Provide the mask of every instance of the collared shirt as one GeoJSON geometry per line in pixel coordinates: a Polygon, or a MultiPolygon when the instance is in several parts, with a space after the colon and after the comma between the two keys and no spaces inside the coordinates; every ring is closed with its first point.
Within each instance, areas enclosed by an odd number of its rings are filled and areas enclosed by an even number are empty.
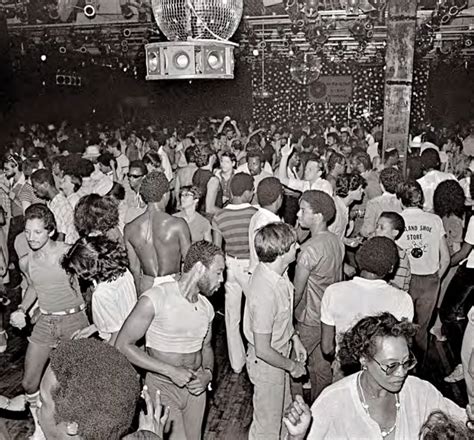
{"type": "Polygon", "coordinates": [[[334,191],[332,185],[326,180],[322,178],[318,178],[317,180],[312,183],[306,180],[304,180],[289,178],[286,186],[297,191],[304,192],[310,190],[319,190],[324,192],[332,196],[334,191]]]}
{"type": "Polygon", "coordinates": [[[250,221],[248,232],[249,238],[250,261],[249,270],[251,274],[259,262],[259,260],[255,248],[255,236],[258,230],[263,227],[271,223],[278,223],[282,222],[281,218],[274,213],[264,208],[260,207],[256,213],[252,217],[250,221]]]}
{"type": "Polygon", "coordinates": [[[402,212],[402,206],[400,201],[395,194],[384,192],[383,194],[368,201],[366,207],[363,224],[360,232],[362,236],[367,237],[371,235],[376,229],[377,222],[381,214],[386,211],[400,213],[402,212]]]}
{"type": "Polygon", "coordinates": [[[454,175],[450,173],[446,173],[438,170],[431,170],[418,180],[417,181],[422,188],[425,202],[424,203],[423,209],[428,212],[433,212],[433,198],[434,192],[438,185],[442,182],[448,180],[457,180],[454,175]]]}
{"type": "Polygon", "coordinates": [[[225,249],[227,254],[239,259],[248,259],[250,255],[249,246],[249,237],[248,233],[251,217],[257,212],[257,208],[247,203],[241,204],[230,204],[213,216],[212,225],[213,230],[222,235],[225,242],[225,249]]]}
{"type": "Polygon", "coordinates": [[[48,208],[52,211],[56,222],[58,233],[63,233],[65,236],[65,244],[73,244],[78,240],[79,236],[74,226],[74,217],[73,210],[66,198],[60,191],[52,200],[47,203],[48,208]]]}
{"type": "Polygon", "coordinates": [[[244,335],[250,344],[255,345],[254,333],[263,334],[271,334],[271,347],[278,351],[285,350],[288,346],[290,340],[294,333],[294,329],[292,320],[293,314],[294,288],[286,273],[282,276],[273,271],[264,263],[259,263],[251,277],[247,294],[244,315],[244,335]]]}

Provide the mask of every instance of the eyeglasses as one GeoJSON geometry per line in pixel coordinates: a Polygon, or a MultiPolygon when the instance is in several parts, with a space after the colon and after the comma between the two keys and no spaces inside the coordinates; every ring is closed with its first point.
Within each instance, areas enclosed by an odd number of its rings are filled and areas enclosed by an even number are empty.
{"type": "Polygon", "coordinates": [[[142,175],[138,175],[130,174],[131,173],[127,174],[128,178],[132,179],[136,179],[140,178],[144,176],[142,173],[142,175]]]}
{"type": "Polygon", "coordinates": [[[194,197],[194,194],[191,192],[185,192],[185,191],[181,193],[180,196],[183,197],[187,197],[189,196],[194,197]]]}
{"type": "Polygon", "coordinates": [[[378,365],[383,372],[388,376],[392,375],[401,367],[406,371],[410,371],[417,365],[417,361],[414,355],[410,351],[410,356],[408,360],[402,363],[398,362],[392,363],[394,364],[386,365],[382,364],[374,358],[372,358],[378,365]]]}

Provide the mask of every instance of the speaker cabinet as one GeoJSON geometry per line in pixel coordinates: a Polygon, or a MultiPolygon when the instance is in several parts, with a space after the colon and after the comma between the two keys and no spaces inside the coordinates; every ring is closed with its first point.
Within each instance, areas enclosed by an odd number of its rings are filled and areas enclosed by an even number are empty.
{"type": "Polygon", "coordinates": [[[146,56],[147,80],[178,79],[234,79],[234,59],[233,52],[235,45],[229,42],[211,41],[196,41],[194,42],[176,42],[152,43],[145,45],[146,56]]]}

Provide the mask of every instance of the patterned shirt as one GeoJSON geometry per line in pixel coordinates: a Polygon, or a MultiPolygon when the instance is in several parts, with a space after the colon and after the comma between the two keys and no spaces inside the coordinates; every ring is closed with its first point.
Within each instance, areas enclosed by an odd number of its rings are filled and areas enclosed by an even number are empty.
{"type": "Polygon", "coordinates": [[[73,209],[64,194],[58,193],[52,200],[47,203],[48,208],[52,211],[56,222],[58,233],[63,233],[65,236],[65,244],[74,244],[79,237],[74,225],[74,218],[73,209]]]}
{"type": "Polygon", "coordinates": [[[390,281],[391,285],[401,290],[408,292],[411,279],[411,272],[410,261],[407,252],[399,246],[397,246],[399,255],[399,264],[397,269],[393,277],[390,281]]]}
{"type": "Polygon", "coordinates": [[[257,208],[247,203],[242,204],[231,204],[216,214],[213,219],[212,224],[213,230],[222,235],[225,242],[225,250],[228,255],[240,259],[249,259],[250,255],[249,244],[249,235],[248,233],[251,219],[257,211],[257,208]]]}

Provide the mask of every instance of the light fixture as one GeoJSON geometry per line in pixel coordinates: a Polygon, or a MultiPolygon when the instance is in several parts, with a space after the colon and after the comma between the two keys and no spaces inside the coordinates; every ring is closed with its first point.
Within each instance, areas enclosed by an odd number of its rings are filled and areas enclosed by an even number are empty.
{"type": "Polygon", "coordinates": [[[255,48],[252,50],[252,52],[253,56],[257,57],[259,54],[259,50],[255,48]]]}
{"type": "Polygon", "coordinates": [[[40,57],[40,59],[43,63],[44,62],[47,60],[47,56],[44,54],[43,53],[40,57]]]}

